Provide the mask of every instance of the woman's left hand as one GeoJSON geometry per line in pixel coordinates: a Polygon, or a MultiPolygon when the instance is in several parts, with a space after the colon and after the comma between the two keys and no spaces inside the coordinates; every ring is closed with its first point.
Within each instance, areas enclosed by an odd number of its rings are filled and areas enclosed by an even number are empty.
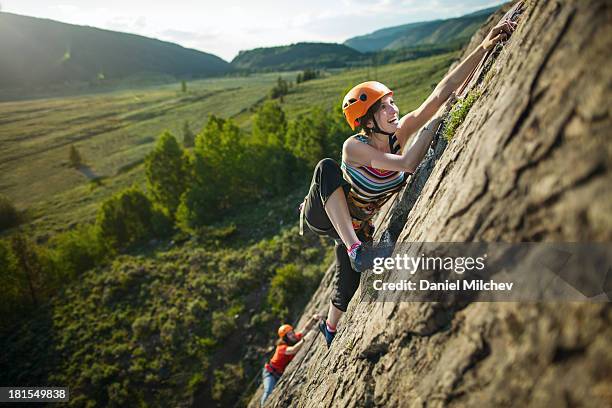
{"type": "Polygon", "coordinates": [[[493,28],[485,38],[481,44],[482,47],[487,51],[493,48],[498,42],[507,40],[514,31],[518,23],[507,20],[502,22],[493,28]]]}

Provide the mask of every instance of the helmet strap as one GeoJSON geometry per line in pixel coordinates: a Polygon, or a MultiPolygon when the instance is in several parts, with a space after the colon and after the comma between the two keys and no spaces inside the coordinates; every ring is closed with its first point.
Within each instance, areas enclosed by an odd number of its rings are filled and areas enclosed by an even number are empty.
{"type": "Polygon", "coordinates": [[[374,124],[374,126],[372,130],[377,133],[380,133],[388,136],[392,136],[395,132],[387,132],[381,129],[378,124],[375,118],[373,117],[372,117],[374,124]]]}

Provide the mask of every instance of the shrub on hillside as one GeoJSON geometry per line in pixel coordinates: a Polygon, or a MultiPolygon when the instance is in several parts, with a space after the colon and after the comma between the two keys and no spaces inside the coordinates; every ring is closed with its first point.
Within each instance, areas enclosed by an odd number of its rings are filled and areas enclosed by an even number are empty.
{"type": "Polygon", "coordinates": [[[164,215],[156,214],[152,204],[146,195],[136,187],[131,187],[116,194],[102,204],[98,211],[96,225],[98,237],[109,251],[113,251],[121,249],[126,249],[156,235],[154,220],[164,215]]]}
{"type": "Polygon", "coordinates": [[[55,262],[57,267],[65,277],[73,278],[85,271],[94,267],[97,263],[103,259],[105,255],[93,225],[85,225],[75,230],[64,232],[57,235],[51,239],[50,244],[55,262]]]}
{"type": "Polygon", "coordinates": [[[6,197],[0,194],[0,231],[17,226],[21,221],[20,216],[17,210],[11,201],[6,197]]]}
{"type": "Polygon", "coordinates": [[[267,299],[268,303],[272,309],[281,319],[285,319],[289,314],[293,306],[300,301],[304,293],[307,293],[312,283],[312,279],[304,273],[303,269],[292,263],[290,263],[276,269],[275,274],[271,281],[267,299]]]}
{"type": "Polygon", "coordinates": [[[233,406],[237,398],[244,392],[245,380],[244,370],[241,364],[225,364],[221,370],[214,370],[214,380],[212,394],[213,399],[217,401],[222,406],[233,406]]]}
{"type": "Polygon", "coordinates": [[[215,311],[212,315],[212,325],[211,330],[213,335],[218,341],[227,337],[237,328],[235,320],[233,316],[226,312],[222,311],[215,311]]]}

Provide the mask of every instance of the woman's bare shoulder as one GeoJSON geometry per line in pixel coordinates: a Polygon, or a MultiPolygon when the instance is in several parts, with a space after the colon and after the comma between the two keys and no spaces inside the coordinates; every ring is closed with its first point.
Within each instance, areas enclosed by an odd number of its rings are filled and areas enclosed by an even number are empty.
{"type": "Polygon", "coordinates": [[[342,161],[346,163],[354,166],[358,166],[362,165],[361,161],[362,157],[361,156],[367,155],[367,150],[363,150],[371,147],[366,136],[362,134],[358,134],[350,137],[346,139],[343,145],[342,154],[342,161]]]}

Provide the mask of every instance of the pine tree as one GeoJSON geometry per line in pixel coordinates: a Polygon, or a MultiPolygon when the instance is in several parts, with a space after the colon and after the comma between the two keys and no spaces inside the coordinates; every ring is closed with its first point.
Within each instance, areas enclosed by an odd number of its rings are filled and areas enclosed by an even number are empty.
{"type": "Polygon", "coordinates": [[[295,167],[295,159],[286,146],[287,121],[286,116],[280,104],[274,101],[266,101],[260,108],[253,119],[252,141],[257,162],[256,168],[260,171],[256,181],[261,187],[263,192],[274,193],[280,193],[287,190],[290,186],[295,167]]]}
{"type": "Polygon", "coordinates": [[[182,80],[181,83],[181,91],[184,93],[188,92],[187,91],[187,84],[185,80],[182,80]]]}
{"type": "Polygon", "coordinates": [[[11,238],[11,248],[15,258],[15,263],[17,267],[17,274],[16,279],[24,297],[29,297],[32,304],[36,306],[39,302],[40,298],[39,290],[43,279],[43,269],[38,256],[35,245],[31,241],[21,234],[17,234],[11,238]]]}
{"type": "Polygon", "coordinates": [[[145,171],[147,179],[147,186],[155,204],[157,204],[166,211],[167,215],[172,218],[180,202],[180,197],[186,188],[188,174],[187,167],[187,162],[184,151],[180,146],[172,134],[166,131],[159,138],[153,152],[148,155],[145,160],[145,171]]]}
{"type": "Polygon", "coordinates": [[[75,146],[71,144],[69,154],[69,160],[71,167],[76,168],[80,167],[83,163],[82,162],[82,158],[79,152],[75,146]]]}
{"type": "Polygon", "coordinates": [[[255,142],[270,146],[284,146],[285,142],[285,135],[287,128],[287,122],[285,113],[279,103],[267,100],[263,103],[253,118],[253,126],[252,135],[255,142]]]}
{"type": "Polygon", "coordinates": [[[188,121],[184,121],[183,126],[183,146],[186,148],[190,148],[194,147],[195,143],[195,136],[191,129],[188,121]]]}

